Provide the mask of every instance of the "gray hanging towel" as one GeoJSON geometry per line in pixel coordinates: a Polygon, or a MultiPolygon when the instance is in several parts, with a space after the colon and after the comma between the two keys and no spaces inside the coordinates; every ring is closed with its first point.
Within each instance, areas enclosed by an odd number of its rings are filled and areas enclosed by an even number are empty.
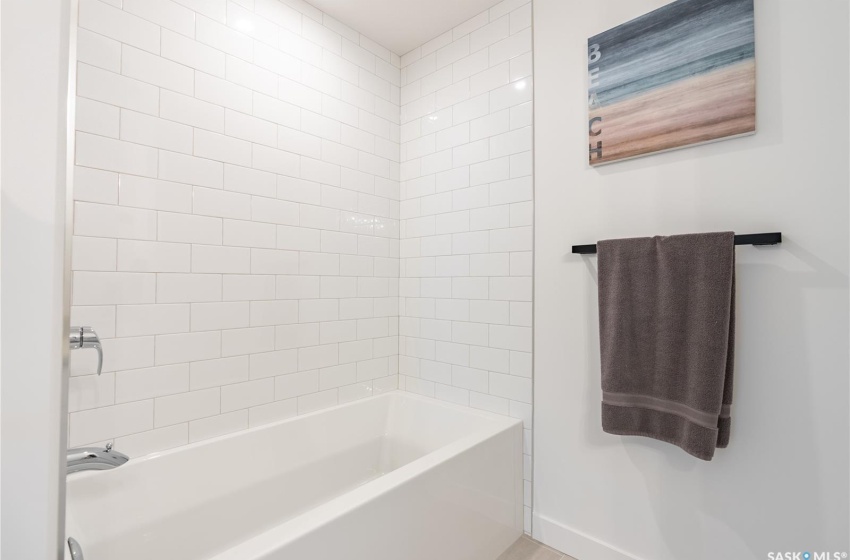
{"type": "Polygon", "coordinates": [[[735,263],[734,232],[600,241],[597,245],[602,383],[602,425],[604,431],[612,434],[645,436],[668,442],[703,460],[711,460],[716,448],[726,448],[730,434],[734,349],[735,302],[735,263]]]}

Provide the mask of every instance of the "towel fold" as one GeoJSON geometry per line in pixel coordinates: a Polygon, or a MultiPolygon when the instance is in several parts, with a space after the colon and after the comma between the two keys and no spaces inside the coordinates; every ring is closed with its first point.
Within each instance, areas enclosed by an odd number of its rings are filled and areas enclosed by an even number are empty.
{"type": "Polygon", "coordinates": [[[716,449],[728,446],[731,421],[735,311],[735,263],[734,232],[599,241],[597,245],[602,383],[602,424],[605,432],[622,435],[640,435],[668,442],[703,460],[711,460],[716,449]]]}

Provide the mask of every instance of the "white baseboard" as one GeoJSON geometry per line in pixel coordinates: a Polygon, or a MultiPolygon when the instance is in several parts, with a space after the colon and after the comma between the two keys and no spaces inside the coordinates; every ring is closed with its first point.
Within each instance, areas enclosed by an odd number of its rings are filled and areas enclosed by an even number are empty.
{"type": "Polygon", "coordinates": [[[602,541],[559,523],[545,516],[535,513],[533,517],[533,538],[565,554],[572,556],[578,560],[643,560],[602,541]]]}

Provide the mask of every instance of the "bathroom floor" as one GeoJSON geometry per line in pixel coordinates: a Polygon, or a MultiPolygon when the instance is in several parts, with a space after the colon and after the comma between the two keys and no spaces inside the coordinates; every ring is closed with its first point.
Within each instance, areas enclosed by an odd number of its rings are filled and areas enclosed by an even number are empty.
{"type": "Polygon", "coordinates": [[[564,555],[526,536],[524,536],[519,539],[506,551],[496,560],[577,560],[570,556],[564,555]]]}

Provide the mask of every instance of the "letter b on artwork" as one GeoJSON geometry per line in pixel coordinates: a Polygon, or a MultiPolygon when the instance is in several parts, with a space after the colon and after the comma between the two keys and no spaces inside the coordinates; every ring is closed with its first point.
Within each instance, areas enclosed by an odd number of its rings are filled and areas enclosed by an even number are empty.
{"type": "Polygon", "coordinates": [[[600,46],[597,44],[589,45],[588,65],[592,65],[596,63],[601,59],[601,55],[600,46]]]}

